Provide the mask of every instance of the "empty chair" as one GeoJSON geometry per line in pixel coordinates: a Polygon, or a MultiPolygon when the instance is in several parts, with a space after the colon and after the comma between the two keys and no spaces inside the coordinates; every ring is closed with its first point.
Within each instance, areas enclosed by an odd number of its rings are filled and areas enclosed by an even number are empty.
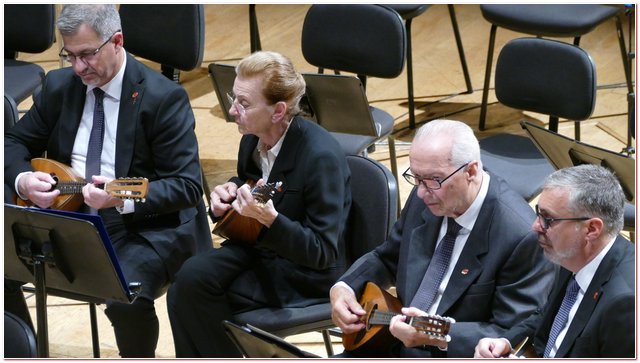
{"type": "Polygon", "coordinates": [[[123,31],[126,37],[125,49],[135,55],[161,64],[162,73],[169,78],[179,82],[179,72],[193,70],[201,65],[204,53],[204,5],[189,4],[156,5],[146,4],[142,5],[122,4],[119,9],[123,31]]]}
{"type": "MultiPolygon", "coordinates": [[[[304,19],[302,33],[302,54],[307,62],[319,68],[354,73],[360,78],[365,89],[367,77],[394,78],[401,74],[405,63],[406,47],[406,31],[402,20],[396,11],[381,5],[334,5],[311,5],[304,19]]],[[[375,141],[387,138],[389,147],[391,170],[397,179],[397,170],[395,154],[395,141],[393,136],[394,118],[386,112],[372,107],[372,113],[377,129],[372,145],[375,141]]],[[[344,123],[368,122],[368,120],[344,119],[344,123]]],[[[357,138],[370,136],[351,135],[358,144],[357,138]]],[[[365,153],[366,148],[358,152],[365,153]]]]}
{"type": "MultiPolygon", "coordinates": [[[[351,263],[367,252],[384,242],[391,228],[397,217],[397,182],[388,169],[377,161],[365,157],[352,155],[346,157],[351,171],[352,206],[348,223],[346,241],[351,263]]],[[[263,308],[234,315],[234,321],[241,324],[249,324],[281,337],[313,331],[322,331],[323,336],[328,356],[333,354],[329,333],[327,329],[334,327],[331,318],[331,304],[327,302],[300,308],[263,308]]]]}
{"type": "MultiPolygon", "coordinates": [[[[413,82],[412,42],[411,27],[413,18],[422,14],[431,7],[431,4],[384,4],[384,5],[397,11],[401,17],[405,20],[405,24],[407,39],[407,78],[408,98],[409,120],[409,126],[412,130],[415,126],[415,104],[413,82]]],[[[453,4],[447,4],[450,16],[459,55],[467,89],[465,93],[472,93],[473,91],[460,34],[453,4]]]]}
{"type": "MultiPolygon", "coordinates": [[[[620,17],[621,8],[617,6],[592,4],[564,4],[560,5],[552,4],[537,5],[491,4],[484,4],[480,6],[484,18],[492,24],[490,35],[480,116],[479,121],[479,129],[484,131],[487,108],[488,94],[497,26],[514,31],[544,37],[569,37],[574,38],[574,45],[579,45],[580,37],[590,32],[602,23],[610,19],[615,19],[619,43],[628,91],[630,93],[634,92],[631,77],[631,68],[627,59],[620,17]]],[[[557,131],[556,125],[550,125],[551,131],[557,131]]],[[[576,133],[576,139],[579,139],[579,127],[576,133]]]]}
{"type": "MultiPolygon", "coordinates": [[[[595,105],[596,89],[595,66],[588,53],[579,47],[567,43],[540,38],[520,38],[508,42],[501,51],[496,66],[496,94],[499,101],[509,107],[545,114],[552,116],[551,124],[557,123],[559,117],[575,120],[584,120],[590,117],[595,105]]],[[[498,134],[480,140],[483,164],[488,169],[501,176],[518,192],[529,201],[538,194],[544,178],[554,170],[547,160],[527,137],[509,134],[498,134]]]]}
{"type": "Polygon", "coordinates": [[[50,4],[27,5],[23,4],[6,4],[4,8],[4,40],[5,44],[4,73],[4,92],[10,96],[18,104],[36,92],[41,87],[44,76],[44,71],[42,67],[34,63],[16,60],[18,52],[33,53],[41,53],[50,48],[55,39],[54,21],[55,17],[54,5],[50,4]]]}

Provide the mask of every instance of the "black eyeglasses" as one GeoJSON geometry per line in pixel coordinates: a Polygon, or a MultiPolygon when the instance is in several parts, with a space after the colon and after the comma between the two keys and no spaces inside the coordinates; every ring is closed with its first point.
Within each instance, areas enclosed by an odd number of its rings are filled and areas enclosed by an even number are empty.
{"type": "Polygon", "coordinates": [[[94,60],[96,56],[106,44],[108,44],[116,33],[122,30],[118,30],[112,34],[109,38],[96,49],[94,51],[86,52],[76,55],[67,52],[64,48],[60,50],[59,57],[63,60],[72,63],[78,60],[81,60],[86,63],[94,60]]]}
{"type": "Polygon", "coordinates": [[[444,182],[469,164],[469,161],[458,168],[450,174],[441,180],[438,178],[421,178],[410,173],[410,168],[407,169],[402,175],[408,183],[414,186],[424,185],[427,189],[432,190],[439,190],[444,182]]]}
{"type": "Polygon", "coordinates": [[[536,215],[538,218],[541,224],[542,229],[546,231],[546,230],[550,228],[552,223],[556,221],[562,221],[566,220],[575,221],[583,221],[591,219],[590,217],[565,218],[551,218],[541,215],[538,205],[536,205],[535,208],[536,215]]]}

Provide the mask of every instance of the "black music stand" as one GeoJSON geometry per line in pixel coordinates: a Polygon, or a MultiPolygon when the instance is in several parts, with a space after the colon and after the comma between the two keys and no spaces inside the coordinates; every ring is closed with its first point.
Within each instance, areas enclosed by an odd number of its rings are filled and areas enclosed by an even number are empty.
{"type": "MultiPolygon", "coordinates": [[[[48,357],[48,331],[46,309],[46,299],[48,293],[88,302],[92,304],[113,301],[129,303],[133,301],[140,290],[140,283],[127,284],[100,216],[80,213],[21,207],[5,203],[4,230],[4,248],[5,278],[18,281],[33,283],[35,287],[36,303],[38,357],[48,357]]],[[[92,319],[92,332],[94,347],[94,355],[99,356],[99,348],[96,353],[97,329],[92,319]]],[[[95,319],[95,309],[91,317],[95,319]]]]}
{"type": "Polygon", "coordinates": [[[248,324],[241,326],[229,321],[225,320],[222,323],[227,334],[245,358],[320,358],[318,356],[300,349],[294,345],[286,341],[279,337],[248,324]]]}
{"type": "Polygon", "coordinates": [[[636,170],[634,158],[618,153],[581,142],[553,132],[541,127],[525,121],[521,121],[521,125],[527,133],[536,146],[556,169],[574,166],[582,164],[593,164],[603,166],[614,172],[618,178],[627,199],[630,203],[635,203],[635,180],[636,170]]]}

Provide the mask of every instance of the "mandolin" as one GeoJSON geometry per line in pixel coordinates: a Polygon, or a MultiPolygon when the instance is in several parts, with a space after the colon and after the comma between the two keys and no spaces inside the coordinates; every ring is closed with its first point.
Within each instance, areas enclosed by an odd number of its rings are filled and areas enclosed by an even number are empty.
{"type": "MultiPolygon", "coordinates": [[[[50,209],[69,211],[75,211],[79,210],[83,203],[82,188],[87,184],[84,178],[80,176],[70,167],[54,160],[42,158],[34,158],[31,162],[32,167],[37,171],[48,173],[53,177],[56,183],[51,190],[60,190],[60,194],[55,200],[50,209]]],[[[148,180],[145,178],[121,178],[102,185],[95,185],[101,188],[114,197],[122,199],[130,199],[141,202],[145,201],[148,188],[148,180]]],[[[24,207],[35,206],[30,200],[24,200],[16,196],[16,204],[24,207]]]]}
{"type": "MultiPolygon", "coordinates": [[[[219,220],[211,232],[225,239],[239,241],[251,244],[255,244],[261,231],[263,226],[260,222],[253,218],[247,217],[237,213],[234,209],[230,209],[225,214],[220,221],[219,220]]],[[[272,183],[264,184],[260,186],[253,187],[251,194],[258,204],[266,204],[276,193],[282,191],[282,181],[272,183]]],[[[253,185],[252,181],[247,184],[253,185]]]]}
{"type": "MultiPolygon", "coordinates": [[[[366,313],[362,318],[365,328],[357,332],[343,335],[343,345],[346,351],[360,350],[375,355],[381,354],[389,348],[396,340],[390,332],[388,327],[392,318],[400,313],[402,306],[401,301],[372,282],[367,282],[360,301],[366,313]]],[[[406,323],[438,340],[447,342],[451,340],[448,334],[451,324],[455,323],[454,318],[443,317],[436,315],[426,315],[407,319],[406,323]]]]}

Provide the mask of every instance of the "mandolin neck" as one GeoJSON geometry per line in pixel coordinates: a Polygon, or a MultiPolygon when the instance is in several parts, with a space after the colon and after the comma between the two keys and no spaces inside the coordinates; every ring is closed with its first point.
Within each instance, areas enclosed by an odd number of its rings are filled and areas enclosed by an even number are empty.
{"type": "MultiPolygon", "coordinates": [[[[82,188],[88,183],[84,182],[67,181],[65,182],[59,182],[54,186],[53,190],[59,190],[61,195],[79,194],[82,193],[82,188]]],[[[104,184],[97,184],[96,187],[104,190],[104,184]]]]}

